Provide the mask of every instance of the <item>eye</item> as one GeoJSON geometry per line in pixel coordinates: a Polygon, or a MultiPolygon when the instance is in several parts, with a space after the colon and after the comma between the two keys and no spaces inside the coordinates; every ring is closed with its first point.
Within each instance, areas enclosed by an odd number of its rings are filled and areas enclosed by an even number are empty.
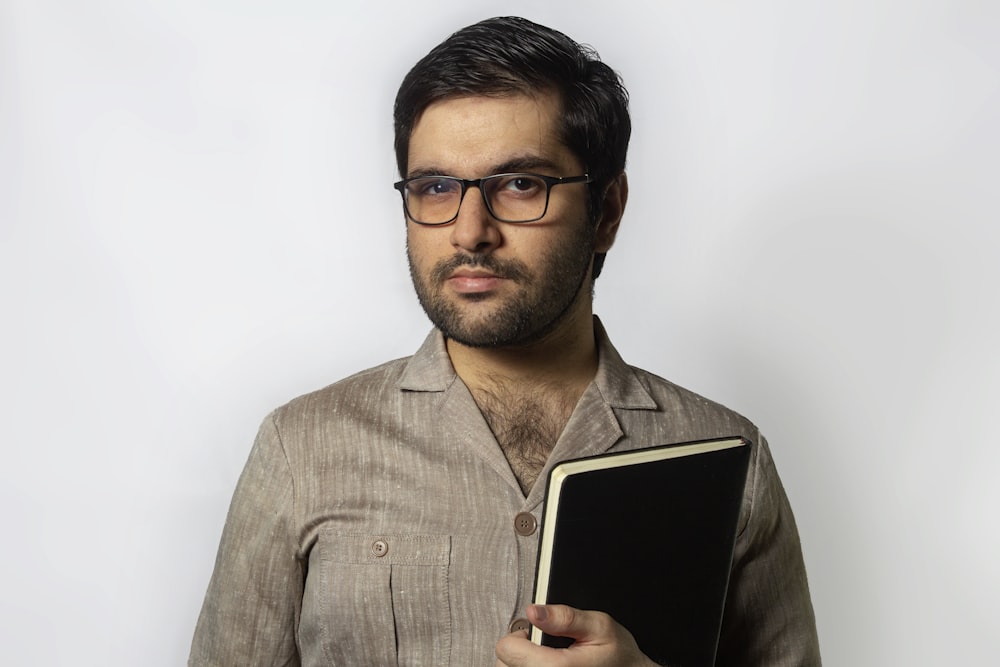
{"type": "Polygon", "coordinates": [[[506,195],[516,195],[522,197],[536,195],[545,191],[545,183],[537,177],[529,174],[513,174],[503,178],[497,187],[497,192],[506,195]]]}
{"type": "Polygon", "coordinates": [[[415,179],[409,182],[407,186],[408,191],[413,195],[421,197],[427,197],[446,196],[458,193],[461,188],[460,184],[456,181],[452,179],[440,177],[427,177],[415,179]]]}

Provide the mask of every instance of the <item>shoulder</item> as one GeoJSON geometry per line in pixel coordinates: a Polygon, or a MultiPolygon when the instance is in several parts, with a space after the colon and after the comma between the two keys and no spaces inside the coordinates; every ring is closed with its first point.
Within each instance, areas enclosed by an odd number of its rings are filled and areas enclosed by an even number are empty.
{"type": "Polygon", "coordinates": [[[696,439],[736,435],[742,435],[754,441],[758,439],[757,428],[738,412],[651,372],[626,363],[611,342],[600,320],[595,318],[595,332],[600,354],[600,360],[596,382],[609,405],[613,407],[619,419],[637,427],[644,426],[662,438],[681,438],[696,439]]]}
{"type": "Polygon", "coordinates": [[[755,442],[759,439],[759,432],[755,424],[738,412],[722,404],[646,370],[630,366],[630,370],[656,404],[657,408],[655,412],[659,419],[670,423],[673,429],[690,438],[712,437],[716,434],[725,435],[743,435],[755,442]]]}
{"type": "Polygon", "coordinates": [[[351,375],[325,387],[299,396],[280,406],[271,413],[271,418],[279,425],[301,420],[311,420],[318,417],[357,412],[366,406],[381,405],[399,393],[399,381],[411,357],[406,357],[387,362],[351,375]]]}

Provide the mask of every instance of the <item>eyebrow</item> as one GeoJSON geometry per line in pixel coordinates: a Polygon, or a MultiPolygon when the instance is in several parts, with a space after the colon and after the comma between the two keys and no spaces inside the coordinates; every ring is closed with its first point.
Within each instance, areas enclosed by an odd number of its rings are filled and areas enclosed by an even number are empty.
{"type": "MultiPolygon", "coordinates": [[[[535,169],[545,169],[551,171],[559,171],[561,167],[548,158],[533,154],[527,154],[516,156],[501,163],[492,165],[488,173],[482,174],[483,177],[496,174],[524,172],[535,169]]],[[[407,178],[413,178],[429,176],[442,176],[449,175],[447,170],[432,166],[428,166],[415,169],[409,172],[407,178]]]]}

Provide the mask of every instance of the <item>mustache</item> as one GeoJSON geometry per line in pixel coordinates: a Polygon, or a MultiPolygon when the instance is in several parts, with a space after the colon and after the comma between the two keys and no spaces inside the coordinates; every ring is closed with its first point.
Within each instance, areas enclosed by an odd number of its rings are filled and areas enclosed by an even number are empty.
{"type": "Polygon", "coordinates": [[[529,276],[529,272],[524,264],[517,260],[501,260],[489,254],[470,255],[466,254],[456,254],[449,258],[439,261],[434,267],[431,274],[434,281],[440,283],[445,281],[453,272],[462,267],[482,268],[494,275],[501,278],[513,280],[526,280],[529,276]]]}

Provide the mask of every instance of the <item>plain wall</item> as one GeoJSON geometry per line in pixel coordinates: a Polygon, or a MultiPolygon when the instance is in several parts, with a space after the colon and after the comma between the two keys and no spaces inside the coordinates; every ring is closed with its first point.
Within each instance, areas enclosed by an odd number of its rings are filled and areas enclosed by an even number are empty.
{"type": "MultiPolygon", "coordinates": [[[[413,62],[453,30],[498,11],[496,3],[150,1],[1,0],[0,28],[0,416],[5,426],[0,459],[0,663],[11,665],[178,665],[184,662],[232,491],[261,418],[281,402],[379,362],[414,352],[429,327],[410,288],[391,142],[391,106],[397,84],[413,62]]],[[[596,309],[626,359],[746,413],[767,433],[799,523],[827,665],[995,665],[999,594],[995,417],[1000,400],[998,218],[1000,167],[1000,10],[995,3],[928,1],[617,2],[509,0],[500,11],[528,16],[592,45],[622,74],[632,94],[631,198],[617,243],[597,284],[596,309]]]]}

